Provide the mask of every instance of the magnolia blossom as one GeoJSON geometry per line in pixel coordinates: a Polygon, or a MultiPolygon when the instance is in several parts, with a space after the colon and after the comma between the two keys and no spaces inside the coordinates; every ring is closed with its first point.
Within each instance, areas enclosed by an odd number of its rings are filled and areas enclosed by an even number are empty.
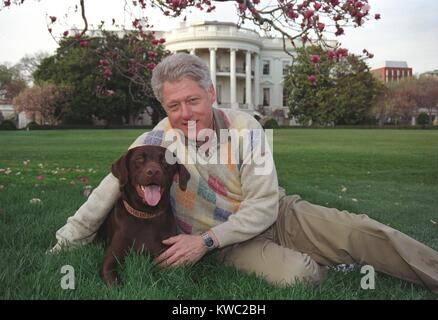
{"type": "Polygon", "coordinates": [[[33,198],[29,201],[31,205],[32,204],[41,204],[42,200],[41,202],[41,199],[37,198],[33,198]]]}
{"type": "Polygon", "coordinates": [[[320,62],[320,56],[318,55],[311,55],[310,59],[312,63],[316,64],[320,62]]]}

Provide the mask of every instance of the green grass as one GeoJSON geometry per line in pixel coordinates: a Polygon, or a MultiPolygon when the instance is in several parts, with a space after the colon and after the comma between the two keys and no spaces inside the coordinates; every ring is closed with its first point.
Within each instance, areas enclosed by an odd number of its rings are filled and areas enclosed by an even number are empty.
{"type": "MultiPolygon", "coordinates": [[[[214,256],[209,256],[193,267],[159,271],[148,257],[130,254],[121,273],[125,284],[112,289],[107,289],[97,274],[103,257],[103,246],[94,244],[57,255],[44,255],[45,251],[55,243],[55,233],[85,200],[83,193],[84,183],[78,178],[87,179],[86,184],[95,187],[108,171],[111,164],[142,131],[136,130],[79,130],[67,131],[0,132],[0,168],[10,168],[10,174],[0,173],[0,233],[0,299],[316,299],[425,299],[438,297],[421,287],[378,273],[374,290],[360,290],[360,274],[358,270],[348,273],[330,271],[328,278],[320,287],[314,288],[298,285],[285,288],[275,288],[259,278],[217,264],[214,256]],[[62,290],[60,284],[62,276],[60,270],[63,265],[71,265],[75,268],[76,290],[62,290]],[[41,198],[41,204],[29,204],[31,198],[41,198]],[[44,176],[43,181],[35,178],[40,175],[44,176]],[[26,160],[31,160],[26,166],[22,163],[26,160]]],[[[298,129],[294,130],[275,130],[274,155],[280,183],[290,194],[297,193],[310,202],[358,213],[365,213],[378,220],[402,231],[438,250],[438,226],[430,221],[438,221],[438,131],[298,129]]]]}

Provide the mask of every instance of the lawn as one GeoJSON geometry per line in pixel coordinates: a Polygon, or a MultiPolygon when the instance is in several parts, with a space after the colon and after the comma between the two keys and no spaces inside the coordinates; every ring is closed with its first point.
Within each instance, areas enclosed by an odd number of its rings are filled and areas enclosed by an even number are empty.
{"type": "MultiPolygon", "coordinates": [[[[97,243],[56,255],[44,255],[45,251],[55,244],[55,233],[86,199],[82,192],[87,184],[96,187],[102,177],[106,175],[111,164],[142,131],[138,130],[76,130],[72,131],[38,131],[0,132],[0,299],[428,299],[437,297],[421,287],[380,274],[376,276],[374,291],[360,289],[361,274],[359,269],[346,273],[330,269],[328,278],[320,287],[311,288],[300,285],[283,288],[273,287],[261,279],[217,264],[213,254],[193,267],[159,271],[148,257],[130,254],[122,271],[123,285],[110,289],[103,284],[98,273],[103,256],[103,247],[97,243]],[[61,267],[70,264],[75,270],[75,290],[61,289],[61,267]],[[40,199],[41,203],[29,203],[34,198],[40,199]]],[[[438,244],[438,201],[438,131],[414,130],[278,129],[274,136],[274,155],[280,183],[291,194],[299,194],[308,201],[357,213],[363,213],[404,232],[437,250],[438,244]]]]}

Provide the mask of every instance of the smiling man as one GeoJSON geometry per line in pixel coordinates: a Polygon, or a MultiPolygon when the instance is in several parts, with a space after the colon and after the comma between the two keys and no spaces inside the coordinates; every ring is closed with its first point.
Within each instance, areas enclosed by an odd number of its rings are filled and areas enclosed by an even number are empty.
{"type": "MultiPolygon", "coordinates": [[[[163,241],[170,247],[155,259],[160,266],[165,267],[197,263],[208,251],[217,250],[220,261],[247,272],[254,272],[272,283],[285,285],[301,281],[311,284],[322,283],[329,265],[357,263],[371,265],[377,270],[405,280],[424,285],[434,292],[438,292],[438,252],[400,232],[371,219],[365,215],[358,215],[312,204],[295,195],[288,197],[278,183],[273,157],[264,136],[257,138],[257,132],[264,132],[258,122],[248,114],[234,110],[213,108],[215,94],[208,68],[200,58],[186,54],[174,54],[164,59],[153,71],[152,86],[155,94],[168,115],[151,131],[140,136],[131,146],[146,145],[176,146],[180,150],[185,150],[190,158],[190,150],[199,150],[206,141],[201,133],[207,131],[214,132],[218,138],[221,131],[234,132],[246,132],[241,137],[247,140],[246,148],[239,143],[233,144],[231,135],[228,139],[211,140],[208,152],[200,155],[204,161],[186,162],[178,156],[178,160],[184,163],[191,176],[186,191],[182,193],[175,185],[171,190],[171,204],[181,234],[163,241]],[[257,171],[259,164],[251,160],[254,154],[263,155],[264,164],[271,170],[257,171]],[[208,161],[213,154],[225,152],[227,161],[212,163],[208,161]]],[[[110,173],[93,192],[88,199],[56,234],[58,242],[52,251],[60,250],[64,246],[71,246],[89,243],[119,196],[119,181],[110,173]]]]}

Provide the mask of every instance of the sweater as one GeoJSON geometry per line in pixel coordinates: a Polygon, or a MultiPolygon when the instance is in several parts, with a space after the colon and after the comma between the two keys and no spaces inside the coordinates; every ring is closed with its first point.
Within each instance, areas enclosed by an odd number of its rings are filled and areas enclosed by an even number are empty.
{"type": "MultiPolygon", "coordinates": [[[[149,132],[144,133],[136,139],[130,148],[142,145],[161,145],[176,153],[179,162],[184,165],[191,175],[185,192],[180,189],[177,181],[173,182],[171,189],[171,206],[180,232],[188,234],[198,234],[211,229],[219,242],[219,247],[223,247],[253,238],[267,229],[276,221],[278,213],[278,181],[272,154],[268,144],[264,142],[263,130],[257,120],[242,111],[213,108],[214,126],[218,138],[223,131],[241,133],[240,138],[222,139],[210,147],[206,153],[203,146],[197,150],[195,141],[188,140],[182,134],[176,134],[166,117],[149,132]],[[258,160],[263,159],[263,167],[269,170],[261,170],[260,162],[253,159],[255,154],[259,155],[258,160]],[[218,163],[219,159],[226,160],[218,163]]],[[[70,245],[82,244],[90,242],[98,228],[120,195],[118,180],[110,173],[91,194],[89,198],[56,234],[59,243],[70,245]]]]}

